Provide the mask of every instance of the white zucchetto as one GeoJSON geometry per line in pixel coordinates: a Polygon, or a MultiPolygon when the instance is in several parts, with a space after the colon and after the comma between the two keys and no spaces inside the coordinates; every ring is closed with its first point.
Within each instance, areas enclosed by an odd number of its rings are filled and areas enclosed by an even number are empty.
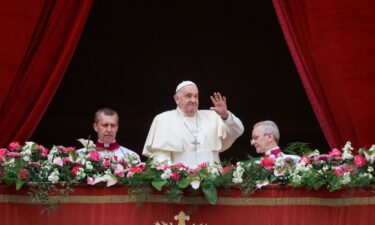
{"type": "Polygon", "coordinates": [[[186,86],[189,85],[195,85],[196,87],[196,84],[194,82],[190,81],[184,81],[182,82],[178,85],[176,89],[176,93],[181,89],[186,86]]]}

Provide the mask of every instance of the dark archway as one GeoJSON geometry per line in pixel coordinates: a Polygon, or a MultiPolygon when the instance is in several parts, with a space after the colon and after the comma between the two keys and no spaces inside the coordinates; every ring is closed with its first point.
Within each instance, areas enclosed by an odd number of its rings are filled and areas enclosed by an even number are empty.
{"type": "Polygon", "coordinates": [[[223,153],[222,158],[243,158],[250,154],[254,154],[254,149],[249,146],[249,142],[252,125],[259,120],[272,119],[279,125],[281,132],[281,146],[296,141],[310,142],[313,147],[326,151],[328,147],[307,99],[285,43],[271,1],[249,1],[204,3],[180,2],[160,3],[152,1],[147,3],[123,1],[103,1],[97,0],[94,4],[81,40],[63,81],[43,119],[31,139],[47,146],[58,144],[81,147],[75,139],[94,134],[91,125],[94,112],[104,106],[116,109],[120,115],[120,130],[117,138],[120,143],[140,153],[153,117],[158,113],[175,107],[172,97],[176,85],[183,80],[193,80],[200,86],[200,108],[210,108],[209,95],[214,91],[221,91],[228,99],[230,108],[245,124],[245,133],[234,145],[230,151],[223,153]]]}

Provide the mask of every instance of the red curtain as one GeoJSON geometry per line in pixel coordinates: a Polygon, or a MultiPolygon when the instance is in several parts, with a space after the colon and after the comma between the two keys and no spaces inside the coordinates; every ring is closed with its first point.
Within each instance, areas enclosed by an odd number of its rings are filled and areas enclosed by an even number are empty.
{"type": "Polygon", "coordinates": [[[375,143],[375,137],[372,132],[375,125],[375,40],[375,1],[361,0],[354,1],[350,0],[327,0],[323,1],[307,0],[303,1],[297,0],[272,0],[289,48],[299,74],[312,106],[325,136],[331,147],[342,147],[346,141],[351,141],[355,147],[368,147],[375,143]]]}
{"type": "Polygon", "coordinates": [[[93,0],[24,0],[20,1],[8,0],[2,0],[2,7],[0,7],[0,116],[0,146],[4,146],[13,140],[24,141],[28,139],[38,124],[59,85],[77,44],[92,4],[93,0]]]}

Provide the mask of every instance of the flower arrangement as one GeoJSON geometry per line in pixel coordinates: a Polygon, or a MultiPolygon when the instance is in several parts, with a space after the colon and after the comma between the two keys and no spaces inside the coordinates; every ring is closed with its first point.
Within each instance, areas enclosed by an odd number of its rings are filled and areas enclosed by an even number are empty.
{"type": "Polygon", "coordinates": [[[207,200],[213,205],[217,202],[217,187],[232,188],[241,188],[244,194],[248,194],[270,184],[282,184],[294,186],[303,186],[309,189],[317,190],[326,187],[330,192],[345,187],[362,187],[375,184],[374,173],[375,145],[368,148],[360,148],[354,156],[350,141],[341,150],[333,149],[327,154],[320,154],[318,150],[308,151],[306,146],[301,144],[293,145],[288,149],[296,150],[300,146],[300,156],[283,154],[258,157],[238,162],[234,165],[227,163],[204,163],[193,169],[187,167],[181,163],[173,164],[167,161],[159,162],[151,158],[146,162],[140,162],[130,155],[121,159],[110,153],[104,156],[100,155],[91,141],[81,140],[87,150],[83,152],[77,151],[75,147],[54,146],[50,149],[33,142],[27,142],[23,145],[17,142],[12,142],[5,148],[0,148],[0,181],[7,185],[15,185],[17,191],[26,185],[34,199],[42,203],[48,203],[50,194],[57,194],[62,197],[73,191],[74,185],[85,183],[89,185],[94,185],[105,182],[108,187],[117,184],[127,185],[132,194],[137,196],[154,191],[159,191],[171,199],[178,200],[188,192],[194,193],[202,192],[207,200]]]}

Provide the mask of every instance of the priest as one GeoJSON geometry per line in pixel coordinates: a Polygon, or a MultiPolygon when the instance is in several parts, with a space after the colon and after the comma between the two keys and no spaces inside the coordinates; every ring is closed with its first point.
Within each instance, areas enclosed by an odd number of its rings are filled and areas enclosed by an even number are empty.
{"type": "MultiPolygon", "coordinates": [[[[98,138],[95,144],[95,148],[99,153],[102,158],[112,158],[118,160],[133,160],[140,162],[140,156],[135,152],[118,144],[116,140],[116,136],[119,128],[119,118],[118,114],[115,110],[108,108],[100,108],[95,114],[93,126],[94,129],[97,134],[98,138]]],[[[86,147],[78,150],[78,154],[88,154],[86,147]]]]}
{"type": "Polygon", "coordinates": [[[214,106],[207,110],[199,110],[199,93],[197,85],[191,81],[183,81],[177,86],[174,97],[177,107],[176,109],[164,112],[156,116],[153,121],[146,140],[143,151],[143,155],[154,158],[159,161],[168,161],[172,163],[181,163],[191,168],[196,168],[199,164],[207,162],[220,162],[219,153],[228,149],[243,132],[244,128],[242,122],[232,113],[227,108],[226,98],[218,92],[213,93],[211,100],[214,106]]]}

